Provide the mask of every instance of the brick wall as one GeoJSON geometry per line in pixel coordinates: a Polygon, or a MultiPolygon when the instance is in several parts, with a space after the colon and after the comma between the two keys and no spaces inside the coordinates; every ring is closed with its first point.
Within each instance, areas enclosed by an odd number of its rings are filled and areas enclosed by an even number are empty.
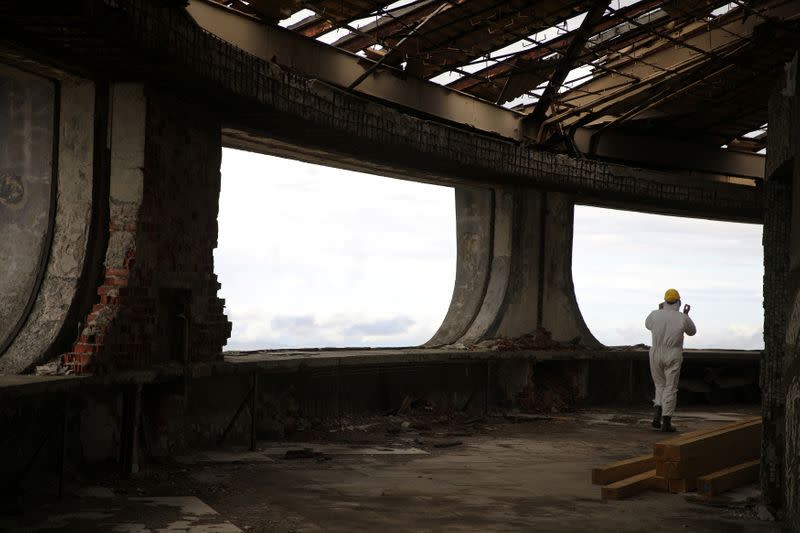
{"type": "MultiPolygon", "coordinates": [[[[111,150],[121,154],[116,170],[112,161],[112,186],[109,249],[106,255],[105,279],[97,291],[97,301],[70,353],[63,355],[63,362],[77,373],[146,367],[151,365],[183,361],[186,356],[192,361],[207,361],[221,358],[221,349],[230,335],[231,325],[224,313],[224,301],[216,297],[220,285],[213,269],[213,251],[217,244],[217,223],[221,151],[220,128],[216,120],[156,91],[149,91],[139,104],[146,112],[140,128],[143,142],[129,131],[111,136],[118,145],[111,150]],[[137,158],[142,158],[143,166],[137,167],[137,158]],[[122,182],[115,188],[114,179],[122,182]]],[[[130,127],[136,133],[135,115],[126,120],[118,117],[114,129],[130,127]]],[[[138,100],[134,97],[127,103],[135,108],[138,100]]]]}

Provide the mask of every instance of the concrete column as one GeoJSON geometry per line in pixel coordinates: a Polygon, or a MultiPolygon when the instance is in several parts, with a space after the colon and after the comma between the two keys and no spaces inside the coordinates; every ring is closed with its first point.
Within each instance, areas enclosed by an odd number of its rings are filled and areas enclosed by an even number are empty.
{"type": "Polygon", "coordinates": [[[459,343],[467,345],[494,338],[514,338],[533,333],[542,328],[550,332],[557,341],[575,341],[588,346],[599,345],[584,323],[575,298],[571,271],[573,216],[574,203],[568,195],[525,189],[456,190],[457,244],[457,261],[456,282],[450,308],[439,330],[426,345],[435,346],[459,343]]]}
{"type": "Polygon", "coordinates": [[[223,310],[224,302],[216,297],[219,286],[213,267],[213,251],[217,243],[217,218],[220,187],[221,133],[216,117],[182,102],[172,95],[137,84],[118,83],[111,86],[110,207],[109,239],[104,261],[104,277],[96,291],[96,302],[83,322],[84,326],[69,352],[63,355],[63,362],[78,373],[94,370],[109,372],[117,369],[146,367],[155,364],[219,359],[231,328],[223,310]]]}
{"type": "Polygon", "coordinates": [[[427,344],[431,346],[447,345],[456,341],[465,334],[479,310],[484,298],[493,254],[492,245],[493,238],[491,218],[494,214],[494,192],[486,189],[455,188],[457,251],[456,273],[454,289],[449,309],[441,326],[427,344]]]}
{"type": "Polygon", "coordinates": [[[800,152],[800,102],[797,83],[798,55],[786,66],[786,75],[777,85],[771,96],[769,106],[769,131],[766,169],[767,205],[764,230],[765,279],[764,288],[765,326],[765,351],[761,366],[762,406],[764,417],[761,484],[765,503],[775,507],[784,507],[787,530],[800,532],[800,167],[797,163],[800,152]]]}

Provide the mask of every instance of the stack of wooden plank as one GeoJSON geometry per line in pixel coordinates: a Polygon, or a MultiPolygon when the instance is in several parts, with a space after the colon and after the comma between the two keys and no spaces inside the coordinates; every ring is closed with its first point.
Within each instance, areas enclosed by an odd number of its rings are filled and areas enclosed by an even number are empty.
{"type": "Polygon", "coordinates": [[[592,470],[592,483],[602,485],[601,494],[603,499],[622,499],[649,490],[680,492],[696,491],[709,496],[755,481],[758,477],[761,436],[761,419],[756,417],[744,420],[718,428],[687,433],[655,444],[653,454],[616,462],[592,470]]]}

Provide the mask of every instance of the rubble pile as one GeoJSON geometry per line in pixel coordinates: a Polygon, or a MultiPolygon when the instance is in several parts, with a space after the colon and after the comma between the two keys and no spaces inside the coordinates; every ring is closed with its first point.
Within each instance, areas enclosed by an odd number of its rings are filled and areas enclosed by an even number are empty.
{"type": "Polygon", "coordinates": [[[530,350],[584,350],[588,348],[580,344],[580,338],[576,338],[566,342],[556,341],[552,339],[552,334],[547,330],[543,328],[538,328],[534,333],[528,334],[515,338],[503,338],[486,340],[472,345],[468,348],[471,351],[498,351],[502,352],[530,350]]]}

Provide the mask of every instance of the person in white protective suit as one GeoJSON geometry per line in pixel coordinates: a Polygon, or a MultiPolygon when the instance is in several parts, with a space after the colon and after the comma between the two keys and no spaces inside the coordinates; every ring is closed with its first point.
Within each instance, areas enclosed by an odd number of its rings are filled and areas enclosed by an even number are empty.
{"type": "Polygon", "coordinates": [[[696,335],[696,326],[688,315],[691,307],[687,304],[680,313],[681,299],[677,290],[670,289],[665,292],[664,302],[659,305],[659,309],[651,312],[645,322],[645,327],[652,332],[652,345],[649,352],[650,368],[655,387],[655,395],[654,402],[655,410],[652,426],[665,432],[677,431],[671,423],[676,404],[678,385],[683,358],[683,350],[684,334],[691,336],[696,335]]]}

